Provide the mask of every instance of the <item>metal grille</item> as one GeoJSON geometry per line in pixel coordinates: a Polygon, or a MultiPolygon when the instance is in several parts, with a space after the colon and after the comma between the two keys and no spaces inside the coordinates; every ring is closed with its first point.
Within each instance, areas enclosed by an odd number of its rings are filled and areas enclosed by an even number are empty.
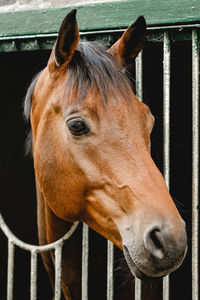
{"type": "MultiPolygon", "coordinates": [[[[199,43],[198,28],[191,29],[192,51],[192,300],[199,300],[199,247],[198,243],[199,239],[199,43]]],[[[169,31],[165,30],[163,34],[163,174],[169,190],[170,188],[170,74],[170,66],[171,44],[169,35],[169,31]]],[[[138,98],[142,100],[143,96],[142,87],[142,54],[141,52],[136,61],[136,91],[138,98]]],[[[170,280],[169,275],[163,278],[163,300],[170,300],[170,280]]],[[[135,285],[135,300],[142,300],[141,285],[141,281],[136,278],[135,285]]]]}
{"type": "Polygon", "coordinates": [[[25,243],[18,239],[10,230],[6,224],[2,216],[0,214],[0,226],[2,230],[8,239],[8,258],[7,281],[7,300],[12,300],[13,298],[14,269],[14,258],[15,246],[19,247],[31,253],[31,261],[30,284],[30,300],[37,300],[37,257],[38,253],[41,253],[46,251],[55,250],[55,300],[59,300],[61,296],[61,267],[62,247],[64,243],[74,232],[78,226],[78,222],[74,223],[69,231],[60,239],[53,243],[47,245],[41,246],[37,246],[25,243]]]}
{"type": "MultiPolygon", "coordinates": [[[[198,25],[193,25],[192,27],[182,26],[187,29],[184,38],[192,41],[192,300],[199,300],[199,256],[198,258],[199,248],[198,242],[199,236],[199,48],[198,25]]],[[[31,253],[31,272],[30,276],[31,280],[30,293],[31,300],[37,299],[37,258],[38,254],[44,251],[55,250],[55,300],[61,299],[61,267],[62,247],[64,242],[75,230],[78,224],[76,222],[67,234],[63,238],[56,242],[46,246],[35,246],[24,243],[15,237],[9,229],[0,215],[0,225],[8,240],[8,266],[7,289],[7,300],[13,299],[14,263],[14,251],[16,246],[23,248],[31,253]]],[[[170,82],[171,76],[170,72],[171,68],[171,42],[181,37],[180,26],[177,26],[175,32],[171,32],[171,28],[166,28],[163,32],[163,27],[159,29],[151,28],[148,38],[151,41],[163,42],[163,166],[164,176],[168,187],[170,190],[170,82]]],[[[89,229],[87,225],[83,224],[82,258],[82,300],[88,300],[88,267],[89,245],[89,229]]],[[[114,255],[114,248],[112,243],[108,241],[107,246],[107,300],[114,300],[114,281],[113,277],[114,255]]],[[[136,61],[136,93],[139,99],[143,99],[143,55],[141,52],[136,61]]],[[[170,276],[166,276],[163,280],[163,300],[170,300],[170,276]]],[[[122,30],[116,31],[103,31],[99,33],[105,41],[113,42],[113,36],[118,35],[122,30]]],[[[140,280],[135,279],[135,300],[142,300],[142,285],[140,280]]],[[[87,33],[87,37],[95,36],[96,32],[87,33]]]]}

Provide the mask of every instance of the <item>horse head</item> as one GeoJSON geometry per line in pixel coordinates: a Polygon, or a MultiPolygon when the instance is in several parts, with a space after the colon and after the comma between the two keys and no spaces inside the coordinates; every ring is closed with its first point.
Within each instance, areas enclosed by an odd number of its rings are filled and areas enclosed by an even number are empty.
{"type": "Polygon", "coordinates": [[[35,85],[32,100],[31,119],[33,138],[33,152],[36,181],[46,202],[56,216],[69,222],[78,221],[84,222],[122,250],[132,273],[139,278],[164,276],[178,268],[184,259],[187,247],[185,225],[169,193],[163,177],[150,156],[150,136],[154,123],[154,118],[149,108],[138,100],[132,90],[130,81],[122,69],[131,67],[135,58],[142,48],[146,33],[146,25],[143,17],[139,17],[134,24],[128,27],[120,39],[108,50],[98,44],[87,42],[80,42],[75,9],[64,18],[56,43],[53,49],[47,66],[40,74],[35,85]]]}

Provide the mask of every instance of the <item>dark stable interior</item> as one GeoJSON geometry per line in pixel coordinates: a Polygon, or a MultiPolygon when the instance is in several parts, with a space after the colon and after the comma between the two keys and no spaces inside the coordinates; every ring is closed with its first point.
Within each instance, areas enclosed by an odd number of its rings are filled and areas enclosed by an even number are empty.
{"type": "MultiPolygon", "coordinates": [[[[8,225],[14,234],[25,242],[37,244],[36,198],[35,193],[33,165],[31,157],[25,157],[24,150],[24,145],[27,132],[27,128],[23,118],[22,105],[25,94],[32,77],[46,65],[50,52],[49,50],[38,51],[7,53],[0,53],[1,111],[0,125],[1,148],[0,162],[1,168],[1,195],[0,210],[8,225]]],[[[171,74],[171,153],[171,193],[187,225],[189,248],[187,256],[181,268],[170,276],[170,287],[171,299],[179,299],[186,300],[191,299],[191,169],[191,144],[192,140],[191,131],[192,118],[191,113],[191,42],[180,42],[172,45],[171,74]]],[[[163,87],[162,64],[162,44],[146,43],[144,51],[144,100],[150,107],[156,119],[155,126],[152,135],[152,156],[162,172],[162,91],[163,87]]],[[[92,230],[90,234],[89,283],[89,299],[106,299],[106,241],[92,230]],[[99,265],[101,265],[102,272],[97,272],[99,265]],[[102,259],[105,263],[102,267],[102,259]],[[98,249],[101,249],[100,255],[98,249]]],[[[16,247],[15,256],[14,299],[24,300],[29,298],[30,266],[30,254],[16,247]]],[[[0,280],[1,284],[0,299],[6,299],[7,257],[7,240],[0,230],[0,280]]],[[[40,260],[39,259],[38,288],[38,299],[51,299],[51,290],[48,278],[40,260]]],[[[125,268],[121,270],[118,266],[122,256],[119,250],[116,250],[115,269],[115,299],[119,299],[123,287],[119,274],[123,272],[124,282],[128,278],[132,280],[125,268]]]]}

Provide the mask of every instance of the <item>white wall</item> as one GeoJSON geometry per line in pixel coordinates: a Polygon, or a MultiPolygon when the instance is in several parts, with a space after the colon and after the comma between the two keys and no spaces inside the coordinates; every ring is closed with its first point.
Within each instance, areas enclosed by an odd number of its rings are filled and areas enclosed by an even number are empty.
{"type": "MultiPolygon", "coordinates": [[[[47,0],[0,0],[0,12],[16,11],[21,10],[39,9],[44,8],[63,7],[71,6],[76,5],[81,5],[89,3],[108,2],[110,1],[108,0],[55,0],[51,1],[47,0]]],[[[117,0],[109,0],[112,1],[119,1],[117,0]]]]}

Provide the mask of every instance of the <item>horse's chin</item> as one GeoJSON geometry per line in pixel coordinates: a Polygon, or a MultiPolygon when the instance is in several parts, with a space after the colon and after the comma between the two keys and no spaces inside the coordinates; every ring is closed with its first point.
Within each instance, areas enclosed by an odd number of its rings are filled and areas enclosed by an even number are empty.
{"type": "MultiPolygon", "coordinates": [[[[143,273],[135,263],[131,257],[127,248],[126,247],[125,245],[123,248],[123,251],[126,261],[131,272],[135,277],[142,280],[155,279],[155,278],[153,275],[152,277],[143,273]]],[[[164,276],[159,276],[159,278],[160,278],[164,276]]]]}

